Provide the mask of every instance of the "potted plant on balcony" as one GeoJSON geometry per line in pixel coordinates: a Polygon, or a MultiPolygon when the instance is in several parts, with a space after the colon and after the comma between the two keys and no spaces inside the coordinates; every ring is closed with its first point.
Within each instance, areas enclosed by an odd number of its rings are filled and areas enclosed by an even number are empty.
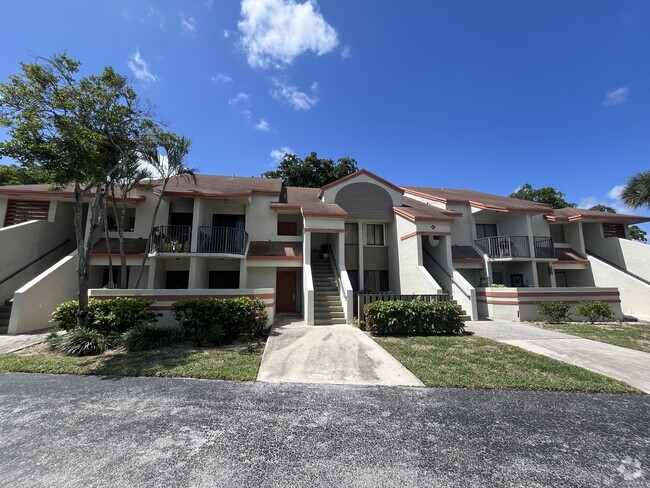
{"type": "Polygon", "coordinates": [[[167,237],[165,237],[163,241],[163,251],[166,252],[172,252],[174,248],[173,242],[167,237]]]}

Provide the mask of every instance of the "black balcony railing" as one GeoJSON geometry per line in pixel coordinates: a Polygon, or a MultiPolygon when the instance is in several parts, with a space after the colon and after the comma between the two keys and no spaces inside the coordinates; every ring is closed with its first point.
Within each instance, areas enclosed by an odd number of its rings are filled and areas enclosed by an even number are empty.
{"type": "Polygon", "coordinates": [[[550,237],[538,236],[534,236],[534,240],[535,256],[538,258],[546,258],[551,259],[556,257],[555,252],[553,239],[550,237]]]}
{"type": "Polygon", "coordinates": [[[246,251],[246,247],[248,240],[248,234],[244,230],[230,227],[223,227],[199,226],[198,247],[197,251],[203,253],[215,253],[238,254],[243,255],[246,251]]]}
{"type": "Polygon", "coordinates": [[[531,258],[528,237],[526,236],[494,236],[475,240],[475,245],[485,254],[491,258],[531,258]]]}
{"type": "MultiPolygon", "coordinates": [[[[476,247],[489,257],[494,259],[505,258],[531,258],[528,236],[494,236],[475,240],[476,247]]],[[[554,244],[551,237],[541,236],[533,236],[533,241],[536,258],[555,258],[554,244]]]]}
{"type": "Polygon", "coordinates": [[[191,246],[191,226],[179,225],[163,225],[154,228],[152,232],[151,245],[151,251],[159,253],[171,253],[190,252],[191,246]]]}

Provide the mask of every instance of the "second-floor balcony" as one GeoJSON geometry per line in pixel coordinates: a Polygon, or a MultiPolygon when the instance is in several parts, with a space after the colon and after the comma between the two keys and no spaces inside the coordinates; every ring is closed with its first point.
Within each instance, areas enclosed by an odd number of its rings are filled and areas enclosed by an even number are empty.
{"type": "MultiPolygon", "coordinates": [[[[475,240],[475,246],[490,258],[495,259],[531,258],[531,249],[528,236],[493,236],[475,240]]],[[[552,238],[544,236],[533,236],[533,240],[534,258],[551,259],[555,258],[555,252],[552,238]]]]}
{"type": "Polygon", "coordinates": [[[192,245],[192,226],[178,225],[163,225],[154,228],[152,232],[151,245],[151,251],[159,254],[176,253],[188,253],[192,252],[203,253],[235,254],[244,255],[248,241],[248,233],[242,229],[222,226],[200,226],[198,230],[196,249],[192,245]]]}

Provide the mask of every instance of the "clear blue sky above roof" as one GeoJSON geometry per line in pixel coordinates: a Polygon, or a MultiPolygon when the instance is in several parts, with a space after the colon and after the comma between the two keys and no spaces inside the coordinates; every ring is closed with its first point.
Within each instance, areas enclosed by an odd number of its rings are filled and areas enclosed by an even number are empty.
{"type": "Polygon", "coordinates": [[[360,0],[354,2],[267,0],[222,1],[90,2],[71,0],[65,2],[31,1],[3,3],[4,26],[0,36],[0,79],[5,80],[31,52],[44,56],[63,51],[84,62],[85,72],[96,72],[107,64],[132,77],[138,92],[152,101],[174,130],[195,140],[190,162],[204,173],[256,176],[270,168],[285,149],[304,157],[312,150],[332,159],[351,155],[363,166],[396,184],[472,189],[506,195],[523,183],[555,187],[567,193],[567,199],[587,207],[600,202],[626,211],[617,199],[617,189],[629,176],[648,167],[650,158],[650,3],[641,1],[596,2],[444,1],[399,2],[360,0]]]}

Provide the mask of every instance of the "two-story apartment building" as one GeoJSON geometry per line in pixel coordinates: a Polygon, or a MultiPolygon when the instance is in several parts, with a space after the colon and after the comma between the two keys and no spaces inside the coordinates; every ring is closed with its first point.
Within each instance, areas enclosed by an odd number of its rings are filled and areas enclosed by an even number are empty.
{"type": "MultiPolygon", "coordinates": [[[[650,317],[650,247],[628,240],[627,224],[650,221],[642,217],[571,209],[553,210],[545,205],[467,190],[397,186],[364,169],[319,189],[286,187],[277,179],[198,175],[196,181],[179,178],[171,182],[163,196],[156,183],[143,185],[127,198],[126,241],[129,287],[125,290],[108,288],[109,246],[115,272],[113,280],[119,283],[118,235],[112,231],[108,244],[102,237],[94,247],[90,274],[91,296],[145,296],[156,300],[154,307],[168,317],[172,302],[190,296],[250,296],[265,300],[271,321],[277,313],[300,314],[308,324],[352,323],[355,292],[362,291],[415,295],[450,294],[471,318],[492,317],[524,320],[536,317],[537,301],[601,299],[610,302],[619,314],[650,317]],[[162,201],[151,237],[151,249],[144,255],[155,207],[160,196],[162,201]],[[142,279],[137,283],[143,261],[142,279]]],[[[72,193],[64,191],[52,192],[42,185],[0,187],[0,247],[7,251],[0,256],[0,300],[9,300],[3,310],[10,334],[47,327],[48,316],[58,303],[76,297],[76,262],[72,224],[72,193]]]]}

